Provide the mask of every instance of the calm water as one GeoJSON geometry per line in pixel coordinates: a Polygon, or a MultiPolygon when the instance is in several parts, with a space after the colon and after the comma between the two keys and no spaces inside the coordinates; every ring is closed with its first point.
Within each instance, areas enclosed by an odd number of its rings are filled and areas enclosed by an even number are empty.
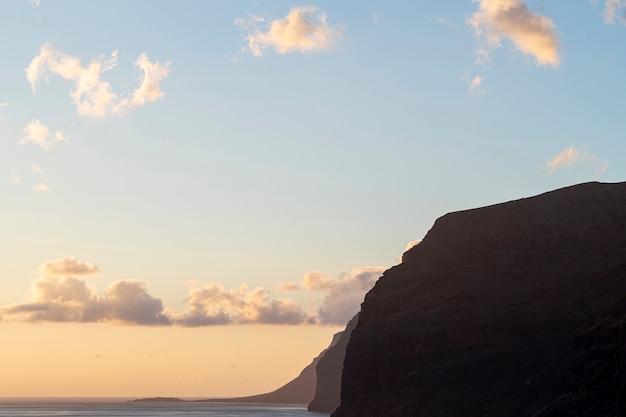
{"type": "Polygon", "coordinates": [[[140,416],[161,417],[181,416],[190,417],[311,417],[328,417],[328,414],[308,413],[305,406],[250,404],[189,403],[136,403],[89,401],[23,401],[0,400],[0,416],[12,417],[77,416],[102,417],[136,417],[140,416]]]}

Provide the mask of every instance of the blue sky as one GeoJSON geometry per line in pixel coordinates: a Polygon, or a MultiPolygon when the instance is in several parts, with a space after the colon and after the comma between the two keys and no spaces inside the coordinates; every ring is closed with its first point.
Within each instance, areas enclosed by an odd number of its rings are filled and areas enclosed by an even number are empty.
{"type": "Polygon", "coordinates": [[[395,264],[408,242],[422,239],[436,218],[448,212],[529,196],[584,181],[618,182],[625,178],[623,128],[625,5],[620,1],[538,1],[508,0],[404,2],[175,1],[22,1],[1,2],[0,90],[0,224],[3,260],[0,264],[0,313],[5,322],[77,322],[86,327],[102,322],[129,325],[160,324],[210,328],[246,323],[284,323],[305,326],[340,326],[381,271],[395,264]],[[138,300],[149,300],[135,311],[108,309],[138,300]],[[98,66],[90,79],[84,75],[91,62],[98,66]],[[58,265],[52,274],[44,265],[58,265]],[[103,100],[98,87],[109,93],[103,100]]]}

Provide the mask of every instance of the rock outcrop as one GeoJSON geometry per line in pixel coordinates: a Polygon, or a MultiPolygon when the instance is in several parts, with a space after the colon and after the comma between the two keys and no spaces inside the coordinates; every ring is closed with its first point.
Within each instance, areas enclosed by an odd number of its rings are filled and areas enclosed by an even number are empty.
{"type": "Polygon", "coordinates": [[[626,183],[610,184],[586,183],[533,197],[478,209],[448,214],[437,220],[421,243],[405,253],[401,264],[387,271],[365,298],[357,325],[347,346],[341,390],[341,405],[332,417],[524,417],[536,415],[543,417],[624,416],[624,340],[623,325],[625,318],[623,304],[626,293],[626,183]]]}
{"type": "Polygon", "coordinates": [[[346,348],[352,332],[355,327],[358,320],[358,314],[348,322],[345,330],[336,334],[330,346],[321,357],[316,367],[317,381],[315,395],[308,407],[309,411],[325,413],[330,413],[336,409],[340,403],[341,381],[346,348]]]}

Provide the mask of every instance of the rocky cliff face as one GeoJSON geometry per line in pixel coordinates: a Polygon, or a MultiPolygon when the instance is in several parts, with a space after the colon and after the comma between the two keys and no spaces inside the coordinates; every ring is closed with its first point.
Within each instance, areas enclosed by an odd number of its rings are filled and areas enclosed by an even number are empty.
{"type": "Polygon", "coordinates": [[[316,366],[317,380],[315,395],[307,410],[316,412],[331,413],[340,405],[341,380],[346,349],[351,334],[358,320],[358,314],[350,320],[343,332],[337,333],[331,345],[323,354],[316,366]]]}
{"type": "Polygon", "coordinates": [[[624,335],[622,331],[625,315],[619,304],[626,294],[626,183],[612,184],[587,183],[508,203],[445,215],[437,221],[421,243],[406,253],[401,264],[387,271],[365,298],[358,323],[347,346],[341,392],[341,405],[332,417],[420,416],[425,417],[526,417],[541,412],[540,417],[625,415],[621,408],[624,396],[624,335]],[[577,410],[576,402],[585,398],[591,415],[577,410]],[[609,414],[590,407],[599,402],[616,412],[609,414]]]}

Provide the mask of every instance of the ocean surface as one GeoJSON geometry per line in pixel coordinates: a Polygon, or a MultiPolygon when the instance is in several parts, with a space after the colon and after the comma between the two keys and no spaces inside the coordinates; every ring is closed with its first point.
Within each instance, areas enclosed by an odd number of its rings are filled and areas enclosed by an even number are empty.
{"type": "Polygon", "coordinates": [[[48,401],[42,400],[31,401],[21,400],[0,400],[0,416],[12,417],[77,416],[102,417],[135,417],[139,416],[162,417],[180,416],[191,417],[312,417],[328,417],[328,414],[308,413],[305,406],[289,405],[205,403],[186,402],[176,403],[136,403],[119,401],[55,400],[48,401]]]}

